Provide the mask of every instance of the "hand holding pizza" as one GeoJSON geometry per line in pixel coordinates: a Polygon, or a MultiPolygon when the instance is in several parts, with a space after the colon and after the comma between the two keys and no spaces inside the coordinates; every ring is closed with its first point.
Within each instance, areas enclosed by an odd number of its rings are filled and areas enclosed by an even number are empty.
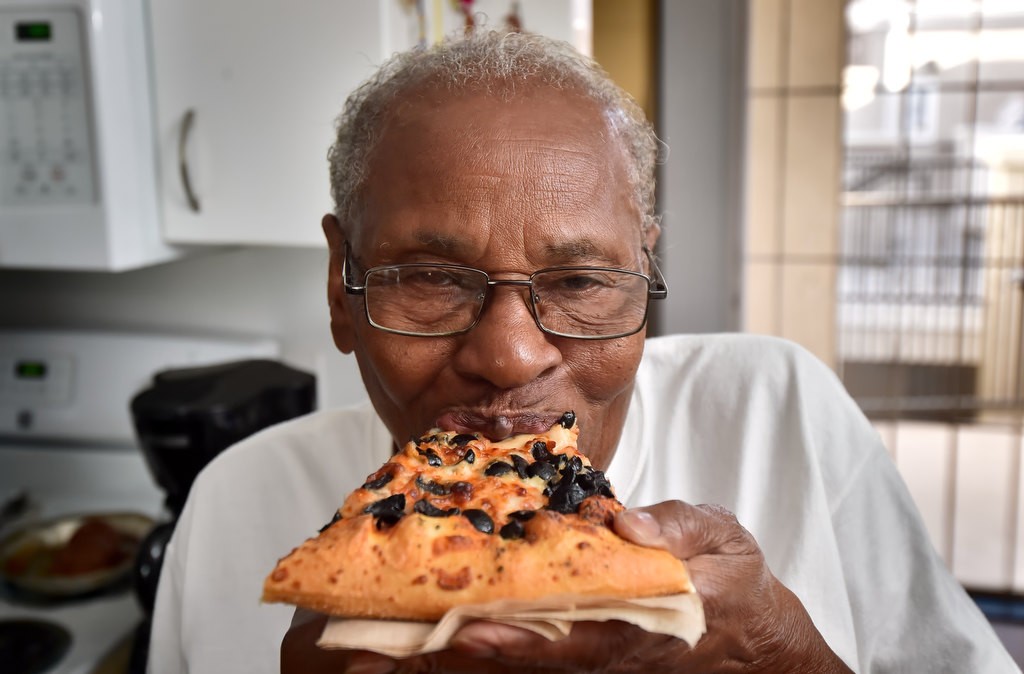
{"type": "Polygon", "coordinates": [[[647,633],[632,626],[615,623],[580,623],[566,640],[554,643],[508,626],[479,622],[467,626],[455,637],[456,650],[489,657],[509,665],[512,671],[521,666],[546,667],[554,671],[632,671],[672,667],[674,671],[742,671],[845,672],[849,671],[825,643],[797,598],[771,574],[755,541],[727,510],[713,506],[694,506],[676,501],[621,513],[616,520],[616,531],[626,539],[643,545],[665,548],[688,563],[692,578],[703,601],[709,629],[693,650],[680,640],[647,633]]]}

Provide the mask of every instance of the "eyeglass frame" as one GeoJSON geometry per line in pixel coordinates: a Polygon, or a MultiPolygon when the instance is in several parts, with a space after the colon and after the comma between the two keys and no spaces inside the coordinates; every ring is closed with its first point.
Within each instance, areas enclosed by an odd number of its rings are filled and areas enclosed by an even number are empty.
{"type": "Polygon", "coordinates": [[[595,340],[617,339],[633,335],[644,329],[648,322],[650,301],[666,299],[668,292],[668,287],[651,251],[645,244],[642,249],[650,265],[651,275],[636,271],[610,267],[577,265],[548,267],[531,272],[528,279],[494,279],[485,271],[466,265],[443,263],[406,263],[371,267],[363,273],[363,285],[355,285],[350,278],[350,269],[356,265],[350,264],[352,251],[349,242],[345,241],[345,253],[342,269],[342,279],[346,294],[364,296],[363,308],[368,322],[374,328],[394,334],[417,337],[448,337],[467,333],[479,324],[491,295],[491,291],[495,286],[506,285],[530,288],[528,308],[540,332],[554,336],[572,339],[595,340]],[[464,329],[439,333],[420,333],[385,327],[377,323],[371,318],[365,297],[369,275],[375,272],[423,266],[431,266],[440,268],[466,271],[482,274],[485,279],[484,293],[479,310],[472,323],[464,329]],[[544,326],[539,319],[533,287],[534,277],[539,274],[558,271],[588,271],[625,273],[645,279],[648,284],[647,301],[642,321],[636,329],[629,332],[610,335],[572,335],[558,332],[544,326]]]}

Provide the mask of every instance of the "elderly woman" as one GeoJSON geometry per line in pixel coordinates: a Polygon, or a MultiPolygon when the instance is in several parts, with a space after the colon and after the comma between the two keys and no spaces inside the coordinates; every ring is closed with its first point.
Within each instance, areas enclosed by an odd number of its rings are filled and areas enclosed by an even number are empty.
{"type": "Polygon", "coordinates": [[[275,671],[280,661],[286,671],[675,671],[907,671],[1018,672],[976,607],[943,567],[930,545],[913,505],[879,439],[829,371],[801,349],[778,340],[741,336],[679,336],[644,340],[648,304],[665,290],[651,253],[660,232],[653,201],[657,138],[639,110],[598,68],[566,46],[535,36],[486,33],[397,56],[349,99],[329,158],[336,209],[322,223],[330,248],[328,293],[334,342],[343,353],[355,353],[372,406],[326,411],[270,429],[221,455],[197,480],[168,553],[157,601],[151,661],[152,671],[241,672],[275,671]],[[295,621],[286,607],[257,605],[263,577],[278,558],[317,529],[350,491],[387,459],[396,444],[435,426],[500,438],[547,429],[569,408],[577,412],[581,449],[608,474],[627,510],[614,522],[618,534],[637,543],[665,548],[688,563],[707,615],[708,631],[696,647],[620,623],[578,623],[567,639],[555,642],[505,625],[473,622],[457,633],[450,650],[400,664],[373,653],[320,651],[312,644],[324,620],[295,621]],[[420,265],[416,284],[388,284],[386,296],[374,291],[395,265],[420,265]],[[622,277],[612,291],[587,284],[589,268],[622,277]],[[430,283],[453,285],[457,292],[429,292],[430,283]],[[569,284],[560,267],[578,268],[569,284]]]}

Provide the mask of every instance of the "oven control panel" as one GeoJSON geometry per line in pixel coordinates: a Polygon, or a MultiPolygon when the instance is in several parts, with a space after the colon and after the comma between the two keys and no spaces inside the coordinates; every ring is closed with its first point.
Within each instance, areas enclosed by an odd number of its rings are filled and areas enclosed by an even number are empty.
{"type": "Polygon", "coordinates": [[[101,443],[117,446],[135,445],[135,433],[129,408],[131,397],[150,384],[155,373],[165,369],[207,365],[251,358],[277,358],[281,349],[275,340],[259,337],[228,337],[47,330],[24,331],[0,329],[0,447],[6,441],[28,438],[40,441],[69,441],[76,444],[101,443]]]}
{"type": "Polygon", "coordinates": [[[11,353],[0,355],[0,400],[12,403],[20,401],[38,406],[53,406],[67,403],[71,397],[73,386],[74,363],[71,355],[56,353],[34,353],[30,351],[19,355],[11,353]]]}

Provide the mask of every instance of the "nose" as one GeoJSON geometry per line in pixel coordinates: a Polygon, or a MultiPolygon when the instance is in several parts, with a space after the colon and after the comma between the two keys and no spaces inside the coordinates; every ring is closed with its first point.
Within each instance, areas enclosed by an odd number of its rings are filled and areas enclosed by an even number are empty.
{"type": "Polygon", "coordinates": [[[536,325],[525,294],[531,290],[527,287],[507,286],[495,286],[491,291],[491,297],[476,326],[460,338],[460,345],[453,360],[454,368],[463,376],[487,381],[498,389],[509,389],[524,386],[561,363],[563,354],[536,325]]]}

